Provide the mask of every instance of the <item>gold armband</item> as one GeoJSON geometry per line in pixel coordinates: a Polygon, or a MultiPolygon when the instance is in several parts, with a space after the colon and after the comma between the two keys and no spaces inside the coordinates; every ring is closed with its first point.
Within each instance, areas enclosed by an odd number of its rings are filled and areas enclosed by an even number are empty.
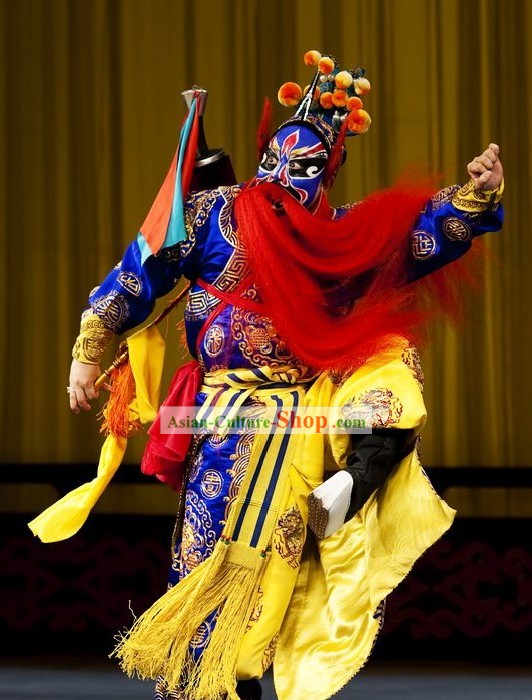
{"type": "Polygon", "coordinates": [[[73,348],[72,355],[75,360],[89,364],[98,365],[102,356],[111,340],[115,334],[106,327],[101,319],[98,315],[91,313],[82,316],[80,331],[73,348]]]}
{"type": "Polygon", "coordinates": [[[502,181],[497,189],[489,190],[482,190],[475,187],[473,181],[471,180],[460,188],[452,198],[452,202],[453,206],[462,211],[472,214],[479,214],[485,211],[491,211],[495,209],[501,200],[504,189],[504,181],[502,181]]]}

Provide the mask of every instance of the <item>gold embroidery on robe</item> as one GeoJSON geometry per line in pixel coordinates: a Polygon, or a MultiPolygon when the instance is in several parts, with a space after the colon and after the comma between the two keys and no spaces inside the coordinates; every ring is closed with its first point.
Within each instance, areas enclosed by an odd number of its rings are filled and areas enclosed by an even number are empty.
{"type": "Polygon", "coordinates": [[[274,544],[275,548],[286,562],[294,569],[300,567],[300,559],[305,539],[305,526],[300,512],[296,505],[295,505],[282,515],[274,532],[274,544]]]}

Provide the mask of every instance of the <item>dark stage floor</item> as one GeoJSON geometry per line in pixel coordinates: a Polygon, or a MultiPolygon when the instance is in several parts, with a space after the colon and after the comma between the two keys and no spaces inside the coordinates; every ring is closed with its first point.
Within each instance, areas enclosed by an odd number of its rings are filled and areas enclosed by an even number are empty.
{"type": "MultiPolygon", "coordinates": [[[[335,696],[333,700],[458,700],[530,700],[532,696],[532,668],[500,666],[462,666],[454,664],[424,665],[405,663],[398,665],[370,662],[360,675],[356,678],[341,692],[335,696]]],[[[3,659],[0,666],[0,699],[10,700],[151,700],[151,684],[129,679],[123,676],[112,663],[93,659],[62,659],[55,657],[48,659],[3,659]]],[[[272,700],[276,698],[271,677],[267,677],[264,682],[263,700],[272,700]]]]}

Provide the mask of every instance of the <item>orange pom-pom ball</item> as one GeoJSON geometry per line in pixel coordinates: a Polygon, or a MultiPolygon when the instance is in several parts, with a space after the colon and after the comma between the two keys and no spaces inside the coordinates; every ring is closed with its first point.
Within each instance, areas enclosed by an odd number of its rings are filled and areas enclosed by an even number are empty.
{"type": "Polygon", "coordinates": [[[318,69],[322,74],[327,75],[331,73],[334,69],[334,62],[332,58],[327,56],[321,58],[318,63],[318,69]]]}
{"type": "Polygon", "coordinates": [[[321,93],[320,99],[320,103],[323,108],[326,109],[331,109],[333,106],[333,93],[329,91],[328,91],[321,93]]]}
{"type": "Polygon", "coordinates": [[[332,100],[333,104],[337,107],[345,107],[347,103],[348,99],[347,93],[343,90],[335,90],[332,96],[332,100]]]}
{"type": "Polygon", "coordinates": [[[337,73],[335,77],[335,81],[336,87],[343,90],[348,88],[352,85],[353,81],[353,77],[348,71],[344,70],[337,73]]]}
{"type": "Polygon", "coordinates": [[[302,100],[303,94],[301,87],[296,83],[292,82],[287,82],[281,86],[278,92],[278,99],[281,104],[286,107],[298,105],[301,100],[302,100]]]}
{"type": "Polygon", "coordinates": [[[369,114],[365,110],[361,109],[351,111],[347,117],[348,121],[348,128],[352,133],[361,134],[367,132],[369,128],[371,123],[371,119],[369,114]]]}
{"type": "MultiPolygon", "coordinates": [[[[315,87],[313,96],[313,100],[319,100],[320,92],[318,87],[315,87]]],[[[303,91],[303,94],[305,97],[310,88],[310,84],[305,87],[303,91]]]]}
{"type": "Polygon", "coordinates": [[[346,106],[349,111],[361,109],[363,106],[363,104],[362,100],[358,97],[353,96],[348,99],[346,106]]]}
{"type": "Polygon", "coordinates": [[[371,85],[368,79],[364,78],[358,78],[354,80],[354,84],[355,92],[359,95],[364,95],[368,93],[371,89],[371,85]]]}
{"type": "Polygon", "coordinates": [[[304,55],[304,61],[305,65],[310,66],[317,66],[322,57],[322,55],[319,51],[315,50],[309,50],[304,55]]]}

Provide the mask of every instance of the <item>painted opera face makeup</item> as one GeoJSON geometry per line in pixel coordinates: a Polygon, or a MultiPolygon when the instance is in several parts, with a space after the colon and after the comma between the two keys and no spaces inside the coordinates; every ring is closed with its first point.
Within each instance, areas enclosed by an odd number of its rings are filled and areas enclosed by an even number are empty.
{"type": "Polygon", "coordinates": [[[311,211],[318,205],[322,191],[322,180],[328,157],[325,147],[314,131],[301,125],[287,125],[279,130],[272,139],[262,158],[255,181],[255,185],[264,182],[273,182],[282,186],[303,205],[311,211]]]}

